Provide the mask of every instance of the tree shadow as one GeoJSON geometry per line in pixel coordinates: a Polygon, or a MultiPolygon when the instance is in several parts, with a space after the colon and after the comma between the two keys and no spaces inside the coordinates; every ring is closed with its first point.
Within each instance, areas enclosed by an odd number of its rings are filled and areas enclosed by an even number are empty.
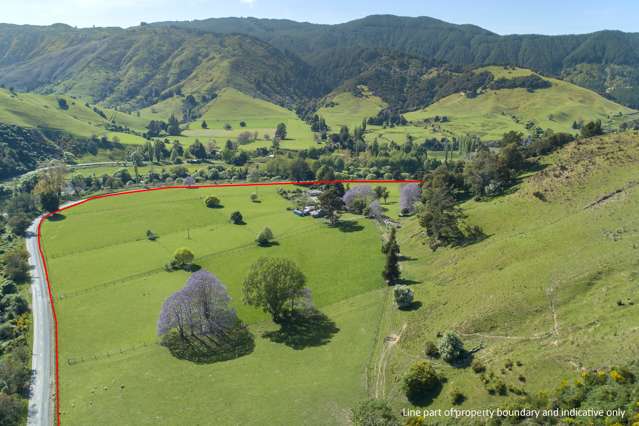
{"type": "Polygon", "coordinates": [[[265,243],[259,244],[258,242],[258,247],[266,248],[274,246],[278,246],[281,244],[277,241],[270,241],[265,243]]]}
{"type": "Polygon", "coordinates": [[[263,333],[263,337],[267,338],[273,342],[278,343],[282,343],[296,350],[301,350],[310,347],[322,346],[330,342],[332,338],[339,330],[335,323],[323,313],[317,310],[313,310],[306,312],[295,312],[280,323],[280,329],[276,331],[271,331],[263,333]]]}
{"type": "Polygon", "coordinates": [[[464,350],[461,357],[458,359],[450,363],[451,367],[458,369],[462,369],[467,368],[471,365],[474,358],[474,355],[472,351],[470,351],[464,350]]]}
{"type": "Polygon", "coordinates": [[[423,283],[421,281],[417,281],[410,279],[400,278],[397,282],[398,285],[410,285],[419,284],[423,283]]]}
{"type": "Polygon", "coordinates": [[[161,343],[162,345],[167,347],[173,356],[179,359],[189,361],[200,364],[205,364],[235,359],[252,353],[255,347],[254,337],[250,332],[247,327],[237,327],[227,333],[224,339],[213,339],[205,335],[198,336],[194,335],[186,338],[181,338],[174,330],[163,337],[161,343]]]}
{"type": "Polygon", "coordinates": [[[436,397],[440,394],[443,387],[443,383],[438,382],[433,388],[427,392],[413,393],[408,393],[407,398],[413,405],[422,407],[431,404],[436,397]]]}
{"type": "Polygon", "coordinates": [[[399,261],[401,262],[416,261],[420,259],[413,257],[409,256],[405,256],[400,254],[398,258],[399,261]]]}
{"type": "Polygon", "coordinates": [[[336,226],[340,231],[345,233],[356,232],[362,231],[364,228],[363,226],[359,224],[356,220],[340,220],[337,224],[336,226]]]}
{"type": "Polygon", "coordinates": [[[399,310],[403,311],[407,311],[407,312],[411,311],[415,311],[419,309],[423,305],[422,302],[418,301],[413,301],[409,306],[399,307],[399,310]]]}
{"type": "Polygon", "coordinates": [[[66,216],[60,213],[56,213],[48,217],[48,221],[57,222],[66,219],[66,216]]]}

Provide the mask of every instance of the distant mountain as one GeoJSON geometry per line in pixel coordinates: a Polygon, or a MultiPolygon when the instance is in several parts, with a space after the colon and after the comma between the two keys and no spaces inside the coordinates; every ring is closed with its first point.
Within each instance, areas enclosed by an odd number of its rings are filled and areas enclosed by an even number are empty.
{"type": "Polygon", "coordinates": [[[89,30],[77,30],[80,35],[67,28],[36,28],[30,38],[24,35],[25,28],[10,32],[16,41],[24,45],[21,56],[9,44],[10,35],[3,35],[5,58],[0,63],[0,80],[5,86],[48,93],[66,93],[109,105],[136,108],[152,104],[176,94],[196,94],[211,99],[219,89],[230,87],[286,105],[322,93],[321,83],[309,78],[312,73],[311,67],[294,55],[281,51],[262,41],[245,35],[222,35],[181,28],[163,28],[143,26],[126,30],[96,30],[96,35],[89,30]]]}
{"type": "Polygon", "coordinates": [[[195,94],[205,99],[226,86],[289,107],[314,101],[337,89],[366,85],[392,107],[400,109],[420,108],[440,97],[438,86],[459,87],[459,76],[469,69],[487,65],[509,65],[529,68],[543,74],[561,78],[595,91],[628,106],[639,107],[639,34],[608,31],[579,35],[546,36],[536,35],[499,35],[473,25],[457,25],[426,17],[415,18],[378,15],[336,25],[321,25],[283,20],[247,18],[223,18],[178,22],[160,22],[127,29],[113,28],[77,29],[60,24],[47,27],[0,25],[0,83],[23,90],[74,95],[111,106],[133,109],[154,104],[175,94],[195,94]],[[425,83],[421,77],[438,69],[436,81],[425,83]],[[448,85],[446,78],[456,80],[448,85]]]}
{"type": "Polygon", "coordinates": [[[564,78],[572,82],[597,91],[629,106],[639,107],[639,33],[625,33],[618,31],[603,31],[589,34],[552,36],[534,35],[515,35],[501,36],[473,25],[457,25],[426,17],[400,17],[388,15],[376,15],[338,25],[318,25],[282,20],[247,18],[221,18],[184,22],[168,22],[153,24],[185,27],[220,33],[245,33],[261,39],[278,48],[293,52],[313,66],[320,67],[330,51],[362,48],[390,50],[428,59],[429,61],[460,66],[509,65],[530,68],[543,73],[564,78]]]}

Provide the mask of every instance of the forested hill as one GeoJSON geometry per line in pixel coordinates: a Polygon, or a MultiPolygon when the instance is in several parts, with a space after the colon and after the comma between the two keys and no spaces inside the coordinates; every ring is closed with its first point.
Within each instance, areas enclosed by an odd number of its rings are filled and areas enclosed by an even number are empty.
{"type": "Polygon", "coordinates": [[[282,20],[247,18],[216,18],[198,21],[158,23],[154,25],[173,25],[222,33],[245,33],[264,40],[276,47],[293,52],[312,65],[320,66],[327,53],[335,49],[368,48],[382,48],[425,58],[431,61],[461,66],[512,65],[533,69],[540,72],[562,77],[572,82],[597,91],[629,106],[639,107],[639,33],[625,33],[618,31],[602,31],[590,34],[550,36],[534,35],[513,35],[501,36],[473,25],[457,25],[426,17],[401,17],[389,15],[376,15],[338,25],[319,25],[282,20]]]}
{"type": "MultiPolygon", "coordinates": [[[[418,69],[433,65],[451,67],[456,71],[490,64],[519,66],[564,79],[597,92],[628,106],[639,107],[639,34],[608,31],[579,35],[544,36],[538,35],[499,35],[473,25],[457,25],[426,17],[409,18],[386,15],[377,15],[337,25],[321,25],[283,20],[247,18],[218,18],[194,21],[153,23],[127,29],[115,28],[94,28],[78,29],[61,24],[44,27],[0,24],[0,84],[22,90],[33,90],[44,93],[63,93],[85,97],[97,102],[131,108],[150,105],[176,93],[211,95],[223,87],[230,87],[287,106],[322,96],[365,73],[392,65],[393,76],[404,70],[393,65],[409,63],[418,69]]],[[[423,98],[418,93],[406,93],[406,99],[423,98]]]]}
{"type": "Polygon", "coordinates": [[[45,93],[64,93],[107,104],[127,108],[137,108],[155,103],[176,94],[197,94],[204,99],[213,97],[222,88],[233,87],[246,93],[264,98],[283,105],[290,105],[304,98],[321,95],[323,91],[321,83],[311,77],[312,68],[296,56],[273,47],[268,43],[249,36],[238,34],[223,35],[182,28],[141,26],[125,30],[112,29],[76,30],[65,26],[43,27],[26,27],[4,26],[11,29],[5,34],[0,26],[0,84],[22,90],[33,90],[45,93]]]}

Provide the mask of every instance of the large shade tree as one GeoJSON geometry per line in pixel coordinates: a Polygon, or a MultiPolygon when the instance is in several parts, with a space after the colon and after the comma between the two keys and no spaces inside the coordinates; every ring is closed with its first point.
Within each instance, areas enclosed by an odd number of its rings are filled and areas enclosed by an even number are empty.
{"type": "Polygon", "coordinates": [[[231,299],[227,292],[226,288],[219,279],[209,272],[202,269],[192,274],[184,287],[169,297],[163,304],[157,327],[158,336],[164,336],[172,330],[176,330],[181,339],[187,339],[191,337],[206,337],[219,345],[224,344],[231,331],[241,323],[233,309],[228,306],[231,299]]]}
{"type": "Polygon", "coordinates": [[[419,184],[415,183],[408,183],[410,184],[403,185],[400,190],[400,207],[402,214],[412,214],[415,209],[415,205],[421,198],[421,190],[419,184]]]}
{"type": "Polygon", "coordinates": [[[245,303],[261,308],[266,312],[270,314],[275,322],[281,322],[287,313],[295,312],[297,302],[303,300],[307,294],[304,287],[306,279],[295,263],[288,259],[263,257],[253,264],[244,282],[243,289],[245,303]]]}

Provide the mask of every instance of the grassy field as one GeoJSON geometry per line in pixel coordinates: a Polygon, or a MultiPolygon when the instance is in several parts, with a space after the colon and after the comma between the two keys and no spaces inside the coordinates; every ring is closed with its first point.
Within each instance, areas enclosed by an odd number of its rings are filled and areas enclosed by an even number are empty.
{"type": "MultiPolygon", "coordinates": [[[[421,110],[405,114],[406,118],[415,123],[419,123],[428,118],[446,115],[450,121],[446,123],[436,123],[432,125],[420,125],[414,127],[421,127],[420,136],[441,138],[468,134],[480,136],[482,139],[493,140],[499,139],[507,131],[514,130],[527,134],[526,124],[530,121],[536,126],[565,132],[574,133],[573,122],[582,120],[587,121],[599,119],[605,124],[613,124],[617,119],[616,115],[632,114],[633,110],[610,101],[591,91],[563,81],[544,77],[552,83],[552,87],[545,89],[539,89],[532,93],[524,89],[512,89],[488,90],[474,98],[469,98],[460,93],[449,96],[421,110]]],[[[494,74],[496,78],[511,78],[531,74],[532,71],[522,69],[506,70],[502,67],[485,67],[476,71],[486,70],[494,74]]],[[[414,132],[413,128],[405,128],[405,132],[414,132]]]]}
{"type": "MultiPolygon", "coordinates": [[[[384,260],[379,250],[380,233],[374,222],[358,217],[344,217],[345,225],[339,229],[329,228],[320,220],[297,217],[285,209],[290,203],[279,196],[273,186],[256,189],[262,202],[253,203],[248,200],[253,188],[231,188],[199,190],[170,190],[97,200],[64,212],[64,220],[48,221],[43,228],[43,239],[60,326],[62,423],[67,424],[263,424],[266,418],[270,424],[346,424],[349,409],[367,395],[367,367],[376,341],[385,290],[381,275],[384,260]],[[227,285],[240,318],[249,324],[257,342],[254,353],[239,359],[216,364],[198,365],[173,358],[166,349],[156,344],[155,326],[163,301],[186,282],[186,272],[165,272],[162,268],[177,247],[190,247],[196,255],[196,263],[217,275],[227,285]],[[262,255],[291,257],[305,273],[316,304],[340,329],[326,344],[296,350],[261,336],[263,332],[276,329],[264,313],[241,303],[241,284],[251,263],[262,255]],[[272,229],[280,245],[260,249],[254,244],[255,235],[266,225],[272,229]],[[202,200],[211,193],[221,197],[224,209],[206,209],[202,200]],[[233,210],[241,210],[247,224],[240,226],[228,224],[228,217],[233,210]],[[160,236],[155,243],[144,238],[148,228],[160,236]]],[[[393,188],[388,208],[397,212],[397,190],[393,188]]]]}
{"type": "MultiPolygon", "coordinates": [[[[315,146],[313,135],[308,125],[301,120],[294,112],[264,100],[252,97],[232,88],[226,88],[219,92],[216,98],[203,108],[202,116],[190,124],[179,139],[183,143],[187,145],[192,143],[197,139],[204,143],[209,142],[214,142],[221,146],[229,139],[235,140],[240,133],[245,132],[258,133],[258,139],[254,142],[240,146],[244,149],[253,150],[259,147],[269,147],[277,125],[282,122],[287,125],[288,137],[279,145],[284,149],[300,149],[315,146]],[[203,120],[207,121],[208,129],[200,128],[203,120]],[[241,121],[246,122],[246,127],[239,126],[241,121]],[[230,130],[224,129],[227,124],[231,126],[230,130]]],[[[173,113],[177,116],[181,115],[181,101],[177,98],[171,98],[142,111],[142,116],[147,119],[156,119],[165,120],[173,113]]]]}
{"type": "Polygon", "coordinates": [[[351,131],[357,126],[361,126],[362,120],[367,118],[376,116],[378,112],[387,106],[385,102],[380,98],[372,94],[366,86],[359,86],[362,92],[362,96],[356,96],[349,92],[345,92],[329,95],[325,101],[326,105],[319,109],[317,113],[324,118],[333,132],[338,132],[341,126],[348,126],[351,131]]]}
{"type": "MultiPolygon", "coordinates": [[[[425,341],[437,341],[437,332],[455,330],[462,336],[467,349],[482,348],[475,354],[499,380],[533,394],[556,388],[563,379],[574,381],[581,367],[594,368],[606,365],[622,365],[636,358],[639,339],[636,319],[639,314],[636,289],[639,266],[637,259],[639,243],[639,134],[608,136],[570,145],[549,159],[547,169],[524,180],[514,193],[483,202],[470,201],[463,205],[469,224],[481,226],[488,237],[481,242],[462,248],[445,248],[433,253],[424,245],[415,219],[405,219],[398,237],[402,252],[409,260],[402,263],[403,277],[414,282],[415,298],[423,304],[418,310],[407,312],[391,310],[382,334],[397,334],[406,325],[400,341],[391,353],[386,370],[386,379],[379,393],[392,401],[397,409],[409,405],[399,388],[399,379],[414,360],[424,357],[425,341]],[[511,371],[504,367],[508,360],[522,363],[511,371]],[[548,201],[542,202],[533,195],[534,191],[543,193],[548,201]]],[[[452,368],[439,360],[434,366],[449,379],[429,409],[451,407],[449,391],[458,387],[467,397],[461,408],[504,407],[506,397],[489,395],[477,375],[469,368],[452,368]]]]}
{"type": "Polygon", "coordinates": [[[138,144],[144,142],[143,138],[131,134],[107,131],[105,125],[110,119],[114,119],[118,124],[140,129],[144,127],[140,118],[119,112],[103,109],[108,120],[96,113],[91,107],[87,107],[84,102],[66,96],[62,96],[67,102],[68,110],[63,110],[58,106],[57,96],[46,96],[29,93],[21,93],[13,94],[5,89],[0,89],[0,122],[13,124],[25,127],[35,127],[60,130],[75,136],[88,138],[93,135],[101,136],[106,135],[111,139],[116,137],[124,144],[138,144]]]}

